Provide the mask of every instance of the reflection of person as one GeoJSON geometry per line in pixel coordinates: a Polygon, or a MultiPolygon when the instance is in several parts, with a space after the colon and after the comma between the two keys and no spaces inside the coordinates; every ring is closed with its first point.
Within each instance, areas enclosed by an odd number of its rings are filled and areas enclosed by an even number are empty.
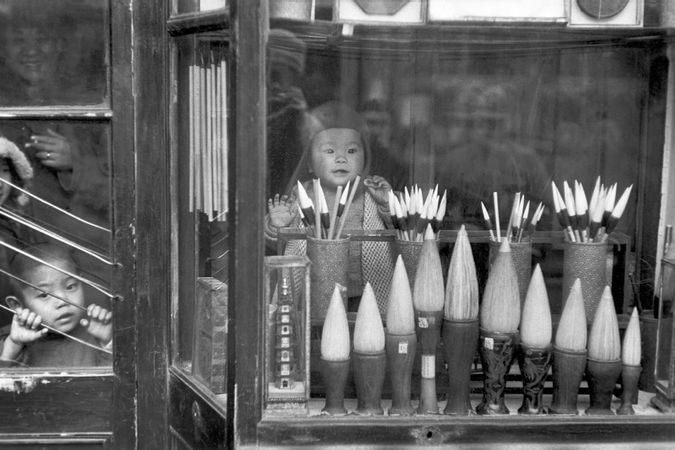
{"type": "Polygon", "coordinates": [[[70,253],[61,247],[51,244],[38,244],[27,249],[28,253],[44,260],[48,265],[18,253],[12,260],[10,267],[12,274],[43,290],[39,290],[18,281],[13,281],[16,295],[7,296],[6,302],[16,313],[9,329],[5,326],[0,360],[14,364],[23,364],[31,366],[94,366],[107,364],[111,361],[104,353],[57,333],[50,333],[42,324],[48,325],[61,332],[98,346],[109,347],[112,342],[112,313],[95,304],[86,305],[83,287],[79,281],[67,273],[77,274],[77,266],[70,253]]]}
{"type": "Polygon", "coordinates": [[[269,36],[269,49],[267,83],[268,107],[267,125],[268,157],[268,186],[267,191],[269,195],[276,192],[285,192],[289,184],[290,177],[300,156],[302,148],[302,126],[307,107],[303,94],[298,86],[305,67],[305,43],[289,31],[281,29],[271,29],[269,36]]]}
{"type": "MultiPolygon", "coordinates": [[[[334,205],[337,188],[355,180],[357,174],[363,178],[349,210],[344,229],[364,229],[369,230],[384,229],[390,220],[388,205],[388,192],[392,188],[384,178],[368,174],[371,159],[366,130],[362,119],[355,111],[345,105],[332,101],[313,109],[308,118],[307,132],[309,137],[308,146],[296,170],[295,180],[307,180],[310,176],[319,178],[328,205],[334,205]]],[[[348,296],[355,298],[361,295],[365,282],[369,281],[373,286],[382,312],[386,307],[393,264],[391,244],[383,242],[352,242],[349,247],[348,296]]],[[[266,217],[266,235],[269,242],[276,242],[278,228],[289,226],[300,227],[294,193],[290,196],[276,197],[268,202],[269,213],[266,217]]],[[[305,250],[305,241],[290,241],[286,248],[286,254],[303,254],[305,250]]],[[[304,182],[309,196],[314,196],[310,182],[304,182]]]]}

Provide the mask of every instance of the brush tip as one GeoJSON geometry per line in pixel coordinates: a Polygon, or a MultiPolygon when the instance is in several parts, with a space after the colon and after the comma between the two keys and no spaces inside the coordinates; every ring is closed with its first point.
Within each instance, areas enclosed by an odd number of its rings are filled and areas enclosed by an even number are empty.
{"type": "Polygon", "coordinates": [[[356,352],[370,354],[378,353],[384,350],[385,342],[384,329],[373,289],[369,282],[366,282],[357,313],[354,331],[354,349],[356,352]]]}
{"type": "Polygon", "coordinates": [[[342,293],[346,289],[338,284],[336,284],[327,311],[322,331],[321,348],[321,356],[324,360],[333,361],[343,361],[349,359],[350,349],[350,341],[348,323],[342,293]]]}

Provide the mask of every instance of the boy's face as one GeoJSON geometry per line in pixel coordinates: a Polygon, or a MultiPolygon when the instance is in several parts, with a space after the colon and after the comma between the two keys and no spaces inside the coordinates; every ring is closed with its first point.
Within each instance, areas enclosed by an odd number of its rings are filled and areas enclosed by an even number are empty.
{"type": "Polygon", "coordinates": [[[31,83],[40,83],[56,76],[55,72],[58,58],[61,48],[61,40],[51,32],[37,27],[16,27],[6,31],[6,47],[5,52],[8,65],[15,73],[31,83]]]}
{"type": "MultiPolygon", "coordinates": [[[[12,182],[11,174],[7,158],[0,158],[0,178],[7,181],[12,182]]],[[[0,205],[3,205],[9,197],[12,189],[10,186],[4,183],[0,182],[0,205]]]]}
{"type": "Polygon", "coordinates": [[[360,134],[355,129],[339,128],[331,128],[317,133],[312,142],[311,155],[311,166],[314,173],[321,181],[323,187],[335,189],[339,186],[343,186],[349,181],[354,180],[356,176],[361,174],[364,168],[365,160],[365,153],[360,134]]]}
{"type": "MultiPolygon", "coordinates": [[[[39,290],[27,286],[22,290],[23,302],[25,307],[40,315],[45,323],[62,332],[69,332],[78,326],[80,319],[85,315],[82,310],[53,296],[46,294],[39,290]]],[[[84,300],[83,287],[79,281],[63,273],[44,265],[38,265],[24,275],[26,281],[46,291],[66,299],[70,302],[84,307],[84,300]]],[[[48,260],[50,264],[73,273],[71,265],[64,262],[48,260]]]]}

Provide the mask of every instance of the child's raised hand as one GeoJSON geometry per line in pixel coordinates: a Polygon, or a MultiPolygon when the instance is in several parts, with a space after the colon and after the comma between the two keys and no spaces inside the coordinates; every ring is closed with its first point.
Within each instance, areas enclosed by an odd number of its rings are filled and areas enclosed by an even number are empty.
{"type": "Polygon", "coordinates": [[[46,334],[48,330],[42,326],[42,318],[34,312],[26,308],[17,307],[12,322],[9,337],[14,343],[21,346],[36,341],[46,334]]]}
{"type": "Polygon", "coordinates": [[[80,320],[80,324],[87,329],[87,330],[91,335],[104,344],[109,343],[112,338],[112,312],[98,305],[92,304],[87,307],[87,317],[80,320]]]}
{"type": "Polygon", "coordinates": [[[387,180],[380,176],[375,175],[365,178],[363,183],[366,187],[371,195],[378,205],[382,205],[384,207],[388,210],[388,191],[392,190],[391,186],[387,180]]]}
{"type": "Polygon", "coordinates": [[[274,198],[268,199],[268,207],[270,223],[273,226],[277,228],[288,227],[298,214],[295,196],[284,195],[280,197],[277,193],[274,198]]]}

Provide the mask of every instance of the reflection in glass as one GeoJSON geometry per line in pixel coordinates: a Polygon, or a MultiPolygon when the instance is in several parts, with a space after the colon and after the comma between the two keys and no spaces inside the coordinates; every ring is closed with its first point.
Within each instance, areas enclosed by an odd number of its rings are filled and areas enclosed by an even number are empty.
{"type": "Polygon", "coordinates": [[[107,67],[108,53],[106,21],[107,2],[98,0],[75,1],[71,0],[6,0],[0,10],[0,106],[81,105],[102,104],[107,98],[107,67]]]}
{"type": "Polygon", "coordinates": [[[225,8],[227,4],[227,0],[178,0],[178,13],[188,13],[204,11],[209,11],[218,9],[225,8]]]}

